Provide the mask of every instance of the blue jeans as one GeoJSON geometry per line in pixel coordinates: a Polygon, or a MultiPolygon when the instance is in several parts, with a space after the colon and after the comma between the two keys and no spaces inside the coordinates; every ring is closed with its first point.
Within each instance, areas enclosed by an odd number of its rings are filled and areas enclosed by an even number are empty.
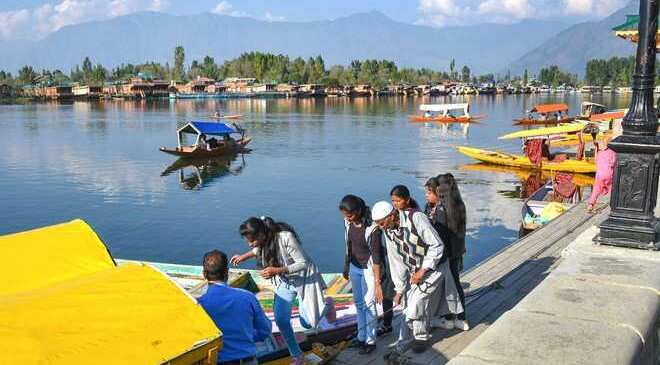
{"type": "MultiPolygon", "coordinates": [[[[282,281],[281,281],[276,288],[273,306],[273,309],[275,320],[280,332],[284,338],[291,356],[296,357],[301,356],[303,353],[296,340],[293,328],[291,324],[291,318],[293,302],[297,298],[297,293],[294,287],[282,281]]],[[[300,322],[303,327],[310,328],[303,315],[302,306],[299,305],[300,322]]]]}
{"type": "Polygon", "coordinates": [[[362,269],[350,263],[349,276],[352,289],[353,300],[356,307],[357,315],[357,322],[358,332],[357,339],[368,344],[374,344],[376,339],[377,312],[374,294],[374,280],[372,268],[362,269]]]}

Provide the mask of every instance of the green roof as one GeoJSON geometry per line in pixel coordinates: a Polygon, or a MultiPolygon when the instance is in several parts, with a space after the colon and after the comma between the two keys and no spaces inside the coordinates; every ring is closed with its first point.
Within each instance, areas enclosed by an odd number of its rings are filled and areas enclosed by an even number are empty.
{"type": "Polygon", "coordinates": [[[639,15],[626,15],[626,22],[611,29],[616,32],[621,31],[637,31],[639,26],[639,22],[640,18],[639,15]]]}

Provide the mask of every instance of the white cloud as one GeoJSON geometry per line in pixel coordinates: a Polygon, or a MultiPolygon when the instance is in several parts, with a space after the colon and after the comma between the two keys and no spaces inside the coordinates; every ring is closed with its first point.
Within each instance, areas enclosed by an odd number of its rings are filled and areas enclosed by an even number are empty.
{"type": "Polygon", "coordinates": [[[435,26],[466,25],[484,23],[513,23],[525,19],[560,19],[566,16],[577,16],[585,20],[605,17],[625,5],[625,0],[419,0],[418,10],[420,16],[416,24],[435,26]]]}
{"type": "Polygon", "coordinates": [[[241,11],[235,10],[234,9],[232,5],[229,1],[225,0],[223,0],[214,7],[211,11],[211,12],[215,14],[232,16],[237,17],[243,17],[247,16],[247,13],[241,11]]]}
{"type": "Polygon", "coordinates": [[[273,22],[284,21],[287,19],[283,16],[276,16],[271,13],[272,12],[267,11],[265,14],[264,19],[269,22],[273,22]]]}
{"type": "Polygon", "coordinates": [[[128,14],[139,11],[163,11],[169,6],[169,0],[62,0],[54,4],[48,3],[36,8],[22,9],[14,11],[0,12],[0,39],[25,38],[40,38],[65,26],[88,21],[100,20],[128,14]]]}
{"type": "Polygon", "coordinates": [[[421,17],[417,23],[421,24],[435,26],[458,25],[474,24],[487,22],[504,23],[510,23],[523,19],[533,17],[535,13],[535,7],[527,0],[474,0],[476,1],[464,0],[458,2],[454,0],[420,0],[419,9],[421,17]]]}
{"type": "Polygon", "coordinates": [[[568,15],[594,15],[598,17],[605,17],[624,6],[626,2],[619,0],[563,0],[562,3],[564,9],[564,13],[568,15]]]}

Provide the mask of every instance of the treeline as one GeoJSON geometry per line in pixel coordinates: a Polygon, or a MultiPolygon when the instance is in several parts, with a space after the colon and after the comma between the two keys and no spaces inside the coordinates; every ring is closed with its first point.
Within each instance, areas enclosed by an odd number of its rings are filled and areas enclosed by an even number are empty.
{"type": "Polygon", "coordinates": [[[562,85],[578,86],[578,78],[577,74],[573,74],[563,71],[556,65],[553,65],[546,68],[542,68],[539,72],[538,77],[538,82],[544,85],[556,87],[562,85]]]}
{"type": "Polygon", "coordinates": [[[447,81],[457,81],[479,83],[496,81],[495,75],[491,74],[477,76],[472,74],[467,64],[458,69],[455,60],[451,61],[449,72],[438,71],[427,68],[399,68],[394,62],[387,60],[354,60],[347,66],[337,65],[328,67],[322,56],[311,57],[306,59],[299,57],[293,59],[288,56],[257,52],[245,53],[234,59],[217,63],[213,57],[207,56],[200,60],[193,59],[187,67],[184,47],[175,47],[173,55],[173,64],[167,63],[150,62],[141,64],[123,64],[111,69],[86,57],[81,65],[77,65],[67,73],[61,70],[45,70],[37,71],[30,65],[23,66],[15,76],[8,72],[0,71],[0,82],[8,83],[18,86],[41,84],[62,84],[74,82],[96,85],[106,82],[121,81],[142,73],[158,79],[186,82],[199,76],[220,80],[229,77],[251,77],[263,82],[290,83],[304,84],[309,83],[317,83],[329,86],[366,83],[376,87],[383,87],[389,84],[407,83],[414,84],[434,84],[447,81]]]}
{"type": "MultiPolygon", "coordinates": [[[[108,68],[99,63],[95,63],[88,57],[68,72],[60,70],[36,70],[30,65],[23,66],[16,75],[5,71],[0,71],[0,82],[16,86],[33,85],[55,85],[75,82],[93,85],[125,80],[143,73],[157,79],[186,82],[200,76],[220,80],[230,77],[250,77],[262,82],[289,83],[303,84],[316,83],[331,87],[352,84],[369,84],[377,88],[381,88],[389,84],[435,84],[448,81],[457,81],[476,84],[487,83],[501,83],[522,85],[537,84],[552,86],[567,85],[576,86],[580,83],[577,75],[562,70],[555,65],[542,68],[535,79],[528,77],[527,69],[522,76],[512,76],[508,73],[502,77],[491,74],[474,75],[466,64],[458,69],[455,59],[451,61],[448,71],[439,71],[426,68],[400,68],[391,60],[354,60],[348,65],[335,65],[328,67],[323,57],[298,58],[259,52],[245,53],[234,59],[217,63],[213,57],[207,56],[200,60],[194,59],[187,65],[184,47],[178,46],[173,53],[172,65],[168,63],[149,62],[140,64],[122,64],[113,68],[108,68]]],[[[634,72],[635,56],[604,59],[591,59],[586,65],[584,84],[595,85],[630,86],[634,72]]],[[[660,62],[656,73],[660,78],[660,62]]]]}
{"type": "MultiPolygon", "coordinates": [[[[585,82],[592,85],[631,86],[632,82],[632,78],[635,68],[635,56],[627,57],[614,57],[607,59],[593,59],[588,62],[586,66],[585,82]]],[[[660,63],[656,63],[656,82],[660,81],[660,63]]]]}

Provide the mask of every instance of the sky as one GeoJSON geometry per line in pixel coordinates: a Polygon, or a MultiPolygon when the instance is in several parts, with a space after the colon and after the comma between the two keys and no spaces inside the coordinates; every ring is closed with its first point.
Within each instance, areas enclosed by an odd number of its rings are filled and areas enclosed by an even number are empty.
{"type": "Polygon", "coordinates": [[[142,11],[156,11],[178,15],[207,12],[240,17],[249,17],[267,21],[309,21],[334,19],[359,12],[378,11],[400,22],[437,27],[489,23],[510,23],[526,20],[544,19],[561,20],[572,23],[602,18],[624,6],[630,0],[0,0],[0,40],[39,39],[65,26],[89,21],[106,19],[142,11]]]}

